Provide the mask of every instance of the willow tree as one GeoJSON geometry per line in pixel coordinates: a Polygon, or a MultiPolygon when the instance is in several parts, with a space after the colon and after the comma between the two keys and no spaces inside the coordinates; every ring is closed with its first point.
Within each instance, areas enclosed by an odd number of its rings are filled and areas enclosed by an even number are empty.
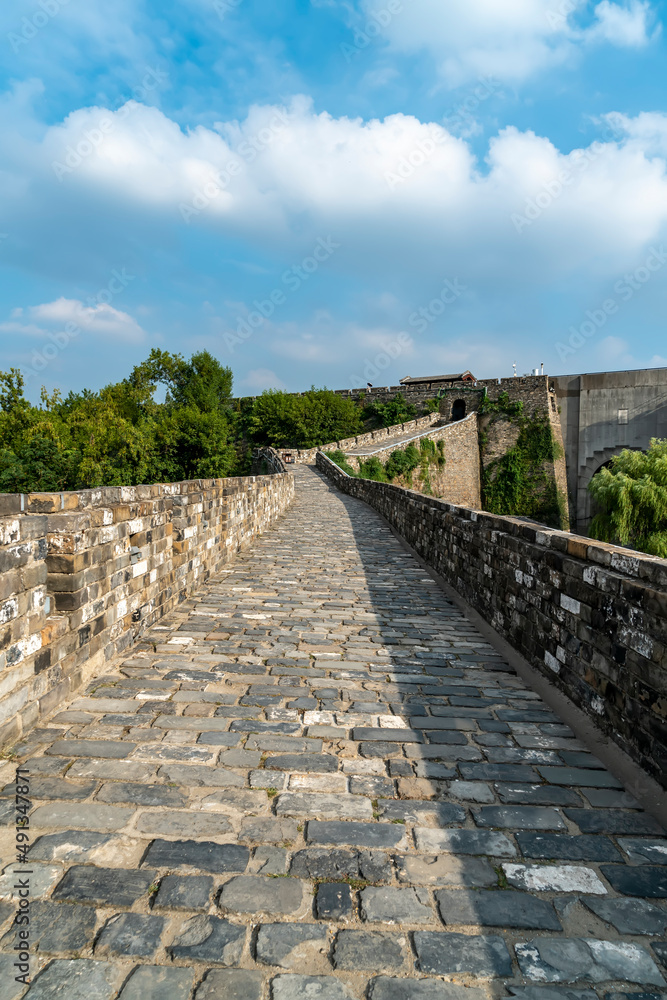
{"type": "Polygon", "coordinates": [[[602,468],[592,479],[589,488],[598,510],[589,527],[590,538],[631,547],[667,559],[667,439],[653,438],[647,452],[625,450],[611,460],[609,467],[602,468]]]}

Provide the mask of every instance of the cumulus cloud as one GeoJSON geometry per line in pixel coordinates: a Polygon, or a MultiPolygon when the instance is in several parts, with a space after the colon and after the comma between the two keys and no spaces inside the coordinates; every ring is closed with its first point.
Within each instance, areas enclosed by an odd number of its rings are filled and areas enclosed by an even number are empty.
{"type": "Polygon", "coordinates": [[[44,337],[64,331],[70,333],[73,329],[94,339],[101,338],[133,344],[142,343],[146,338],[146,334],[133,317],[105,303],[89,306],[78,300],[61,297],[55,301],[25,308],[20,307],[12,310],[10,320],[0,324],[0,332],[27,337],[44,337]]]}
{"type": "MultiPolygon", "coordinates": [[[[304,97],[287,107],[254,107],[245,120],[185,130],[157,109],[134,103],[126,114],[101,108],[80,109],[56,126],[28,126],[28,138],[5,144],[7,184],[0,189],[0,212],[17,232],[33,230],[45,246],[63,242],[63,232],[76,232],[76,246],[83,265],[108,245],[128,247],[146,247],[151,265],[160,266],[154,255],[169,245],[179,262],[178,242],[225,247],[218,258],[199,256],[197,279],[207,281],[206,299],[220,282],[220,261],[229,262],[240,245],[260,253],[262,265],[249,287],[226,277],[220,304],[220,337],[277,288],[284,294],[281,305],[237,356],[252,371],[302,365],[347,367],[362,380],[386,385],[384,374],[362,377],[367,363],[382,372],[374,359],[405,330],[430,342],[447,341],[463,327],[482,331],[471,340],[488,359],[489,334],[502,321],[517,327],[542,296],[560,287],[574,301],[596,301],[607,284],[635,267],[667,234],[667,116],[656,113],[610,117],[611,138],[566,152],[541,135],[511,127],[496,133],[480,158],[469,142],[434,123],[403,114],[367,121],[316,113],[304,97]],[[432,321],[410,324],[410,317],[440,294],[447,282],[460,282],[467,290],[432,321]],[[332,318],[337,282],[363,284],[367,298],[332,318]],[[297,282],[293,276],[316,247],[331,239],[337,248],[297,282]],[[70,170],[59,179],[52,163],[66,163],[68,149],[75,152],[70,170]],[[267,352],[283,364],[264,360],[267,352]]],[[[145,336],[137,321],[114,304],[86,303],[72,295],[10,320],[41,329],[71,320],[102,337],[138,342],[145,336]]],[[[461,344],[442,357],[439,368],[473,367],[461,344]]],[[[400,365],[389,366],[386,381],[405,375],[406,347],[400,365]]]]}
{"type": "MultiPolygon", "coordinates": [[[[315,113],[303,97],[287,108],[253,108],[246,120],[186,132],[157,109],[133,104],[127,114],[92,107],[74,112],[61,124],[46,129],[40,143],[22,144],[22,161],[14,173],[29,177],[21,210],[23,217],[42,211],[36,184],[50,174],[52,187],[97,205],[100,216],[122,205],[139,226],[141,217],[159,218],[178,227],[201,227],[270,246],[304,251],[308,242],[331,236],[343,247],[326,267],[362,261],[364,269],[379,274],[385,267],[417,268],[437,259],[442,278],[487,273],[501,275],[520,266],[530,274],[548,265],[563,273],[593,266],[623,266],[649,241],[658,237],[667,219],[666,115],[614,116],[615,140],[564,153],[546,138],[510,126],[491,139],[484,163],[479,162],[468,143],[437,125],[401,113],[371,121],[315,113]],[[53,163],[66,163],[68,148],[80,158],[60,180],[55,178],[53,163]],[[96,128],[104,137],[94,143],[96,128]]],[[[8,184],[7,213],[16,209],[17,191],[8,184]]]]}
{"type": "Polygon", "coordinates": [[[381,24],[381,33],[393,50],[411,53],[427,51],[433,56],[448,84],[458,86],[489,74],[509,82],[520,82],[537,72],[565,61],[577,48],[595,41],[603,41],[613,45],[640,47],[648,42],[652,11],[650,3],[631,0],[629,6],[604,0],[596,7],[594,24],[585,29],[579,26],[579,15],[585,14],[588,3],[584,0],[490,0],[413,0],[403,3],[399,12],[392,15],[376,0],[362,0],[363,18],[356,31],[377,36],[376,25],[381,24]]]}
{"type": "Polygon", "coordinates": [[[607,0],[603,0],[595,7],[595,22],[586,35],[591,39],[599,39],[619,47],[640,48],[647,44],[651,36],[651,27],[654,17],[650,3],[639,0],[633,0],[627,8],[607,0]]]}

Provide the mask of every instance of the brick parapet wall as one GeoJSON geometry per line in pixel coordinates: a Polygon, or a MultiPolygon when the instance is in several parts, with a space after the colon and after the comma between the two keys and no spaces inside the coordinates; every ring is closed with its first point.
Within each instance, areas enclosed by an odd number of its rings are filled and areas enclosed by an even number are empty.
{"type": "MultiPolygon", "coordinates": [[[[473,412],[461,421],[421,432],[412,442],[418,446],[420,441],[425,438],[435,441],[444,441],[445,466],[431,477],[432,485],[437,488],[437,495],[452,503],[459,504],[481,510],[481,478],[477,420],[477,414],[473,412]]],[[[385,463],[397,448],[406,448],[408,441],[361,456],[355,456],[347,453],[348,463],[358,472],[359,462],[372,456],[385,463]]]]}
{"type": "Polygon", "coordinates": [[[453,586],[511,644],[595,720],[599,727],[667,788],[667,561],[546,527],[531,521],[477,512],[391,485],[350,478],[321,453],[316,464],[344,492],[362,499],[380,512],[431,567],[453,586]]]}
{"type": "MultiPolygon", "coordinates": [[[[486,388],[490,398],[495,399],[502,392],[507,392],[511,400],[520,399],[524,400],[527,414],[531,415],[531,395],[543,395],[546,385],[551,386],[552,381],[547,375],[510,377],[501,379],[485,379],[457,384],[444,388],[443,393],[457,393],[466,398],[471,390],[486,388]]],[[[401,396],[407,403],[423,407],[427,400],[437,397],[442,387],[437,384],[418,386],[399,385],[392,386],[334,390],[337,395],[366,403],[387,403],[397,395],[401,396]]],[[[239,407],[245,402],[250,403],[258,397],[244,397],[232,401],[239,407]]],[[[294,393],[289,395],[300,396],[304,393],[294,393]]]]}
{"type": "Polygon", "coordinates": [[[0,518],[0,745],[6,745],[39,718],[54,709],[113,656],[125,650],[146,627],[152,625],[216,572],[286,509],[294,494],[294,477],[284,472],[265,476],[114,488],[57,494],[0,495],[0,511],[16,510],[0,518]]]}
{"type": "Polygon", "coordinates": [[[423,417],[386,428],[382,428],[353,437],[329,443],[313,449],[294,450],[293,453],[296,461],[305,464],[315,464],[317,452],[321,450],[326,451],[332,451],[339,450],[347,452],[356,448],[364,448],[374,444],[381,445],[390,438],[398,436],[414,434],[415,436],[439,423],[442,418],[438,412],[434,412],[423,417]]]}

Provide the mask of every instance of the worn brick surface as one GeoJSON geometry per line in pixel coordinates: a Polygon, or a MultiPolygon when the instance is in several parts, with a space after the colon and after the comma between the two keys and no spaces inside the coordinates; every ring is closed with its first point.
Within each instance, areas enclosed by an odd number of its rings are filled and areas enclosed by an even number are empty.
{"type": "MultiPolygon", "coordinates": [[[[310,468],[297,467],[295,504],[245,552],[174,607],[121,656],[109,661],[76,701],[24,736],[16,751],[35,785],[30,873],[34,907],[31,997],[104,997],[110,1000],[329,1000],[595,1000],[667,993],[667,837],[479,633],[403,548],[372,508],[341,494],[310,468]]],[[[0,996],[21,997],[25,986],[12,993],[16,910],[14,760],[0,765],[4,873],[0,879],[0,996]]]]}

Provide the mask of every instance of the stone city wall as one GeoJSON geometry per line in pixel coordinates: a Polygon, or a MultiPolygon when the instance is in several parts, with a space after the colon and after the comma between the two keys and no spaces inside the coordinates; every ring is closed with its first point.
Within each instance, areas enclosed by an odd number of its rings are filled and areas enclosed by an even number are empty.
{"type": "Polygon", "coordinates": [[[322,454],[317,457],[317,466],[343,491],[365,501],[381,513],[429,565],[455,588],[517,650],[595,720],[599,727],[667,788],[667,561],[543,526],[531,521],[476,512],[394,486],[350,478],[322,454]]]}
{"type": "MultiPolygon", "coordinates": [[[[315,464],[317,452],[321,450],[326,451],[342,450],[346,452],[360,448],[366,448],[371,445],[376,444],[382,445],[384,441],[397,436],[414,434],[415,436],[441,422],[441,417],[438,412],[434,412],[417,419],[385,428],[381,428],[354,437],[333,442],[317,448],[298,450],[293,450],[295,461],[305,464],[315,464]]],[[[282,452],[290,449],[281,449],[282,452]]]]}
{"type": "MultiPolygon", "coordinates": [[[[507,392],[511,401],[523,400],[526,413],[531,416],[536,408],[545,405],[546,393],[552,389],[554,380],[545,375],[479,380],[475,382],[467,382],[443,388],[436,383],[417,386],[401,385],[379,387],[333,390],[337,395],[368,403],[388,403],[397,395],[403,397],[408,404],[422,406],[429,400],[438,397],[468,398],[471,394],[478,393],[480,400],[485,387],[490,399],[496,399],[501,392],[507,392]]],[[[258,397],[251,396],[238,398],[231,401],[238,406],[245,402],[251,402],[258,397]]],[[[298,396],[304,393],[291,393],[298,396]]]]}
{"type": "MultiPolygon", "coordinates": [[[[440,440],[444,441],[444,452],[445,464],[441,470],[429,466],[429,478],[433,494],[455,504],[481,509],[481,488],[480,455],[478,441],[477,414],[472,412],[469,416],[460,421],[423,432],[412,442],[418,446],[421,439],[427,438],[436,442],[440,440]]],[[[347,458],[349,464],[358,472],[360,461],[372,456],[385,463],[397,448],[405,448],[409,442],[403,442],[386,449],[381,449],[358,456],[348,453],[347,458]]]]}
{"type": "Polygon", "coordinates": [[[186,481],[179,483],[97,489],[55,494],[0,494],[0,745],[5,745],[68,698],[108,660],[128,647],[146,627],[152,625],[216,572],[286,509],[294,494],[294,478],[275,462],[281,473],[257,477],[186,481]]]}

